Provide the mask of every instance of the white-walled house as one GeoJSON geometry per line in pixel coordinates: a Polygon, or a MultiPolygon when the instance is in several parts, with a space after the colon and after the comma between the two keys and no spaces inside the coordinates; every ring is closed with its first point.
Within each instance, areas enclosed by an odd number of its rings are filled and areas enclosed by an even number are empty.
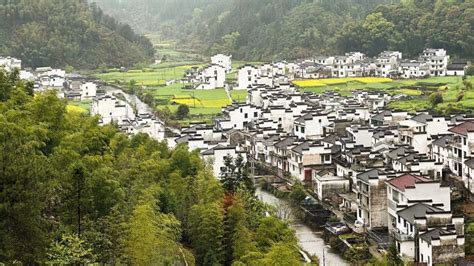
{"type": "Polygon", "coordinates": [[[221,66],[224,67],[226,73],[230,73],[232,69],[232,55],[218,54],[211,57],[211,62],[212,64],[216,64],[221,66]]]}
{"type": "Polygon", "coordinates": [[[238,87],[233,89],[242,90],[246,90],[250,88],[257,83],[260,73],[258,68],[252,65],[246,65],[239,67],[237,74],[238,86],[238,87]]]}
{"type": "Polygon", "coordinates": [[[221,130],[237,129],[241,130],[244,129],[247,124],[253,121],[258,119],[261,115],[261,110],[260,108],[250,104],[235,104],[227,106],[223,109],[224,119],[216,119],[217,128],[221,130]]]}
{"type": "Polygon", "coordinates": [[[453,138],[450,144],[451,150],[448,157],[449,159],[448,164],[451,171],[455,174],[459,176],[463,176],[462,169],[464,161],[469,158],[472,157],[474,149],[474,121],[466,121],[462,123],[449,129],[449,132],[453,133],[453,138]]]}
{"type": "Polygon", "coordinates": [[[420,55],[420,59],[428,65],[429,71],[431,76],[446,76],[447,72],[447,67],[449,62],[449,58],[450,58],[445,49],[435,49],[429,48],[424,50],[422,54],[420,55]]]}
{"type": "Polygon", "coordinates": [[[427,202],[433,205],[433,204],[445,211],[450,211],[451,207],[450,188],[447,186],[442,186],[440,181],[434,181],[428,177],[411,174],[404,174],[402,175],[387,181],[387,200],[388,222],[388,226],[389,230],[392,229],[396,222],[396,214],[401,208],[399,207],[408,206],[412,202],[427,202]]]}
{"type": "Polygon", "coordinates": [[[209,163],[212,167],[215,178],[219,178],[223,167],[225,166],[225,156],[231,156],[235,160],[240,154],[246,162],[247,158],[245,152],[239,150],[238,147],[231,145],[218,145],[201,153],[201,156],[205,162],[209,163]]]}
{"type": "Polygon", "coordinates": [[[81,99],[93,98],[94,97],[97,95],[97,84],[96,84],[92,82],[86,82],[80,85],[81,96],[81,99]]]}
{"type": "Polygon", "coordinates": [[[113,122],[119,122],[125,119],[131,120],[135,119],[135,115],[131,107],[126,103],[119,100],[113,96],[107,95],[102,96],[94,98],[91,107],[91,115],[100,115],[102,124],[107,124],[113,122]]]}
{"type": "Polygon", "coordinates": [[[197,80],[194,86],[195,89],[202,90],[210,90],[218,88],[224,88],[225,78],[226,73],[224,67],[220,65],[215,64],[211,64],[202,68],[199,72],[196,78],[197,80]]]}
{"type": "Polygon", "coordinates": [[[397,212],[396,221],[394,232],[395,244],[398,254],[408,260],[425,263],[430,266],[434,264],[443,263],[451,264],[456,260],[464,257],[464,217],[454,216],[450,211],[446,211],[438,207],[434,204],[416,202],[397,212]],[[443,235],[448,237],[440,241],[443,235]]]}
{"type": "Polygon", "coordinates": [[[9,72],[15,69],[20,70],[21,70],[21,65],[22,61],[19,59],[18,59],[11,57],[0,57],[0,69],[4,69],[5,71],[9,72]]]}
{"type": "Polygon", "coordinates": [[[288,153],[288,159],[289,171],[292,176],[296,177],[299,181],[306,182],[312,182],[312,170],[309,166],[319,166],[330,165],[332,162],[331,149],[318,142],[306,141],[302,143],[293,147],[288,153]]]}
{"type": "Polygon", "coordinates": [[[302,139],[306,139],[311,140],[320,139],[325,136],[325,132],[324,127],[329,125],[329,120],[327,114],[317,113],[309,113],[300,117],[294,121],[294,130],[293,128],[294,135],[302,139]]]}
{"type": "Polygon", "coordinates": [[[422,78],[430,74],[429,73],[429,68],[427,64],[423,62],[415,61],[406,61],[400,63],[399,68],[398,70],[401,77],[406,79],[413,78],[422,78]]]}

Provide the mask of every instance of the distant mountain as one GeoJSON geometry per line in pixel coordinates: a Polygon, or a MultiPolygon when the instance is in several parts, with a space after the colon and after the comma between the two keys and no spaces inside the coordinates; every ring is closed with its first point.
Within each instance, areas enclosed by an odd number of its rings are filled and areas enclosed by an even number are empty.
{"type": "Polygon", "coordinates": [[[130,26],[118,22],[110,16],[103,14],[102,10],[95,5],[89,6],[86,0],[43,0],[39,1],[23,0],[1,0],[0,5],[0,54],[9,55],[21,58],[24,65],[32,67],[47,66],[64,67],[69,65],[81,69],[89,69],[101,66],[128,66],[138,63],[153,60],[154,52],[151,42],[146,38],[135,33],[130,26]]]}
{"type": "Polygon", "coordinates": [[[386,49],[397,49],[408,55],[415,55],[425,47],[446,48],[450,54],[462,57],[472,57],[473,50],[473,1],[465,0],[294,0],[102,0],[93,0],[107,12],[121,21],[131,23],[135,30],[143,32],[158,32],[165,38],[175,39],[209,54],[220,52],[232,53],[234,58],[254,60],[290,59],[318,54],[341,53],[357,50],[372,55],[386,49]]]}

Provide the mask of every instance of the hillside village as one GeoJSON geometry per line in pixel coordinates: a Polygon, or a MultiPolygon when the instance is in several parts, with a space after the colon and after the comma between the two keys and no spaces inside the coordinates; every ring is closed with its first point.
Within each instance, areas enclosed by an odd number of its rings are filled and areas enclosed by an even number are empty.
{"type": "MultiPolygon", "coordinates": [[[[199,149],[203,158],[211,163],[215,175],[219,176],[226,156],[236,157],[242,154],[249,162],[291,184],[302,183],[312,190],[318,201],[328,203],[330,208],[344,217],[351,215],[356,216],[353,221],[344,220],[353,230],[371,235],[382,245],[395,244],[398,254],[406,260],[424,263],[431,265],[456,261],[464,257],[464,217],[452,209],[451,198],[454,183],[461,184],[470,194],[474,191],[472,183],[474,142],[474,122],[464,115],[446,117],[433,115],[426,111],[410,114],[405,111],[387,109],[387,104],[394,99],[387,92],[356,90],[347,98],[335,92],[327,92],[321,95],[300,92],[288,81],[296,77],[316,78],[372,75],[386,77],[422,77],[426,76],[463,75],[466,63],[448,65],[449,56],[442,50],[426,49],[418,61],[402,61],[399,52],[384,52],[372,63],[363,63],[363,55],[355,53],[340,57],[323,57],[290,65],[276,64],[258,66],[246,65],[238,70],[238,87],[233,89],[248,89],[247,103],[235,103],[222,110],[223,115],[215,120],[214,125],[196,123],[182,130],[180,137],[175,140],[177,144],[186,143],[190,150],[199,149]]],[[[278,186],[289,186],[284,183],[278,186]]]]}
{"type": "Polygon", "coordinates": [[[186,72],[184,79],[180,80],[181,83],[192,83],[194,89],[205,90],[220,88],[227,86],[231,87],[235,90],[245,90],[258,82],[265,85],[273,80],[280,82],[287,82],[296,79],[346,78],[351,77],[379,77],[399,79],[407,79],[446,76],[463,76],[469,62],[461,59],[451,60],[445,49],[425,49],[417,59],[405,59],[400,51],[384,51],[374,58],[369,58],[365,54],[358,52],[347,53],[342,56],[316,56],[312,58],[297,60],[293,62],[280,61],[258,67],[251,65],[241,66],[237,71],[238,84],[225,84],[226,76],[231,70],[232,55],[217,54],[211,58],[211,63],[200,68],[195,68],[186,72]]]}
{"type": "MultiPolygon", "coordinates": [[[[296,183],[303,183],[319,202],[323,203],[354,231],[372,236],[382,248],[394,243],[398,253],[404,260],[425,263],[431,265],[456,261],[464,257],[465,234],[463,216],[453,210],[451,200],[455,184],[461,184],[471,196],[474,191],[472,180],[474,169],[474,120],[464,115],[444,117],[435,115],[427,111],[414,114],[387,108],[389,102],[398,99],[384,91],[354,90],[351,96],[344,96],[331,90],[320,95],[300,92],[291,82],[296,79],[315,79],[341,77],[366,77],[419,78],[431,76],[463,76],[468,61],[450,61],[446,51],[439,49],[426,49],[417,60],[404,60],[400,52],[383,52],[376,58],[366,58],[362,53],[350,53],[343,56],[317,57],[290,63],[282,62],[259,65],[243,65],[237,71],[236,84],[227,84],[225,76],[231,72],[231,56],[219,54],[211,58],[212,63],[199,69],[195,68],[186,72],[182,83],[193,83],[193,90],[207,90],[226,86],[228,90],[247,90],[246,103],[234,103],[222,109],[222,115],[214,119],[214,124],[196,123],[184,128],[177,134],[171,134],[162,121],[150,112],[139,110],[123,95],[103,91],[98,83],[51,68],[38,68],[33,71],[20,70],[20,78],[34,82],[35,93],[52,88],[57,90],[60,97],[74,101],[91,100],[91,114],[100,116],[99,124],[116,123],[121,130],[129,134],[146,133],[158,140],[167,142],[170,147],[183,143],[191,150],[199,150],[202,158],[211,165],[215,176],[219,177],[226,158],[241,156],[258,168],[278,178],[279,182],[272,184],[277,188],[289,188],[296,183]]],[[[1,58],[0,63],[5,70],[21,69],[21,61],[13,58],[1,58]]]]}

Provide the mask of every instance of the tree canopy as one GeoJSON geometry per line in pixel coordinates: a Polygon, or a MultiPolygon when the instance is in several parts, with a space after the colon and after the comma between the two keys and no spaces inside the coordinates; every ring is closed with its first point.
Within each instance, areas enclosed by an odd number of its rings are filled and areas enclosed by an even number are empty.
{"type": "Polygon", "coordinates": [[[131,27],[126,24],[119,23],[111,17],[103,13],[97,5],[93,4],[89,6],[86,0],[43,0],[39,1],[21,0],[0,0],[0,54],[14,56],[20,58],[25,66],[34,67],[48,66],[59,67],[72,66],[76,68],[84,68],[89,69],[101,66],[130,66],[134,64],[153,60],[154,55],[154,49],[150,41],[145,37],[135,34],[131,27]]]}
{"type": "MultiPolygon", "coordinates": [[[[279,265],[279,253],[290,263],[298,256],[295,234],[286,223],[274,217],[266,217],[268,207],[257,199],[252,189],[242,186],[233,193],[227,193],[221,183],[212,174],[211,167],[202,161],[198,151],[188,151],[188,147],[180,145],[173,150],[142,133],[131,137],[120,132],[115,125],[97,126],[98,118],[66,110],[67,103],[57,97],[54,90],[32,96],[30,85],[19,80],[17,71],[10,74],[0,73],[0,262],[7,264],[17,263],[32,264],[85,264],[89,263],[149,265],[227,265],[250,262],[279,265]]],[[[237,160],[235,171],[245,176],[241,160],[237,160]]]]}
{"type": "Polygon", "coordinates": [[[108,12],[123,21],[133,21],[134,29],[149,32],[157,32],[164,38],[174,39],[193,48],[197,48],[209,54],[220,52],[233,54],[233,58],[254,60],[292,59],[311,56],[315,54],[335,54],[353,51],[358,51],[373,55],[383,50],[398,49],[408,56],[414,56],[424,49],[430,47],[447,49],[450,54],[459,57],[473,58],[473,2],[462,0],[428,0],[424,1],[372,0],[320,0],[316,1],[298,0],[168,0],[140,0],[130,1],[108,0],[94,0],[108,12]],[[139,13],[141,18],[136,18],[139,13]]]}

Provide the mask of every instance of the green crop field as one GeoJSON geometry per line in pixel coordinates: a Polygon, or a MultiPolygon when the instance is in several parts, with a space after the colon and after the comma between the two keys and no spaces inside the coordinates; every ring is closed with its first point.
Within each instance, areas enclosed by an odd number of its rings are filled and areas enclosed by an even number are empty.
{"type": "Polygon", "coordinates": [[[232,90],[231,93],[231,97],[233,101],[242,103],[245,102],[246,102],[247,92],[247,90],[232,90]]]}

